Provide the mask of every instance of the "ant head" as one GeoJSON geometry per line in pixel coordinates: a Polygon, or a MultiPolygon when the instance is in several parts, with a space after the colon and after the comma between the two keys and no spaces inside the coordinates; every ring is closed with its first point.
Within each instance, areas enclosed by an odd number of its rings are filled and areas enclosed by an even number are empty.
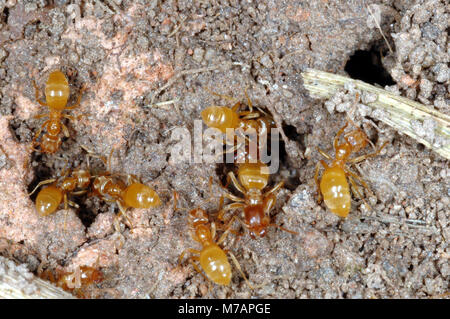
{"type": "Polygon", "coordinates": [[[363,148],[367,145],[368,139],[365,133],[360,129],[356,129],[344,135],[344,138],[346,142],[352,146],[352,150],[353,152],[357,152],[363,148]]]}
{"type": "Polygon", "coordinates": [[[252,205],[244,208],[245,218],[245,224],[249,230],[250,236],[253,240],[258,237],[261,238],[265,236],[267,231],[267,227],[269,226],[270,222],[270,217],[264,214],[262,205],[252,205]]]}
{"type": "Polygon", "coordinates": [[[189,210],[189,215],[190,225],[191,223],[194,227],[201,224],[207,224],[209,221],[208,216],[205,210],[201,208],[197,208],[190,211],[189,210]]]}
{"type": "Polygon", "coordinates": [[[250,230],[250,236],[252,239],[261,238],[265,237],[265,236],[267,232],[267,226],[269,225],[260,225],[251,229],[250,230]]]}
{"type": "Polygon", "coordinates": [[[133,183],[126,188],[123,194],[123,198],[125,202],[125,205],[130,207],[137,208],[149,208],[156,207],[161,205],[161,201],[157,193],[152,189],[148,186],[140,183],[133,183]]]}

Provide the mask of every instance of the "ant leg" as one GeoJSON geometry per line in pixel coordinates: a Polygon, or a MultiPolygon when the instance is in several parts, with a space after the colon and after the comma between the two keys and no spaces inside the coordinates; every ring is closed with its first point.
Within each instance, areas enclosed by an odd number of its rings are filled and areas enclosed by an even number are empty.
{"type": "Polygon", "coordinates": [[[32,192],[27,195],[31,196],[40,186],[52,183],[56,181],[56,179],[50,179],[48,180],[42,181],[36,186],[32,192]]]}
{"type": "Polygon", "coordinates": [[[107,168],[110,173],[111,171],[111,161],[113,153],[115,150],[115,148],[112,148],[108,157],[107,162],[107,168]]]}
{"type": "Polygon", "coordinates": [[[79,205],[67,199],[67,195],[65,192],[64,197],[64,207],[65,211],[64,224],[64,231],[66,231],[67,227],[67,221],[68,209],[68,205],[70,205],[72,207],[79,208],[79,205]]]}
{"type": "Polygon", "coordinates": [[[320,204],[322,200],[322,196],[320,188],[320,183],[318,178],[319,170],[320,168],[319,163],[323,165],[322,166],[326,169],[330,167],[322,160],[316,164],[315,176],[314,177],[316,183],[318,196],[318,204],[320,204]]]}
{"type": "Polygon", "coordinates": [[[244,112],[239,112],[239,116],[243,118],[241,119],[253,119],[257,118],[261,116],[258,112],[248,111],[242,111],[244,112]]]}
{"type": "MultiPolygon", "coordinates": [[[[227,223],[228,224],[224,227],[220,227],[220,229],[229,229],[234,220],[236,219],[240,220],[236,214],[236,213],[226,222],[225,218],[223,217],[226,211],[236,209],[242,208],[245,206],[244,203],[231,203],[220,210],[217,216],[217,219],[223,223],[227,223]]],[[[237,236],[240,234],[233,230],[229,231],[237,236]]]]}
{"type": "Polygon", "coordinates": [[[177,192],[174,189],[173,194],[173,202],[174,200],[173,210],[174,212],[178,211],[177,203],[178,201],[179,196],[177,192]]]}
{"type": "Polygon", "coordinates": [[[271,227],[275,227],[283,231],[285,231],[294,235],[299,235],[299,233],[288,229],[278,225],[272,223],[267,226],[271,227]]]}
{"type": "Polygon", "coordinates": [[[43,106],[49,106],[44,102],[42,102],[39,98],[39,89],[36,84],[33,78],[32,82],[35,89],[35,97],[38,103],[43,106]]]}
{"type": "MultiPolygon", "coordinates": [[[[223,223],[225,223],[226,222],[224,217],[223,217],[226,211],[242,208],[246,207],[244,203],[232,203],[227,205],[222,209],[220,210],[217,216],[217,219],[223,223]]],[[[236,213],[229,219],[227,226],[223,229],[225,229],[231,224],[233,220],[237,218],[238,220],[236,213]]],[[[221,229],[223,228],[221,227],[220,227],[221,229]]]]}
{"type": "Polygon", "coordinates": [[[64,108],[70,110],[75,108],[79,106],[81,101],[82,95],[83,93],[86,89],[85,85],[83,85],[80,90],[79,93],[77,100],[75,104],[69,107],[67,106],[64,108]]]}
{"type": "Polygon", "coordinates": [[[227,183],[228,185],[230,179],[236,189],[243,194],[247,193],[246,192],[245,188],[242,186],[240,184],[237,180],[236,177],[233,172],[229,172],[227,175],[227,183]]]}
{"type": "Polygon", "coordinates": [[[69,205],[70,206],[77,208],[79,208],[79,205],[74,202],[73,202],[69,200],[67,202],[69,205]]]}
{"type": "MultiPolygon", "coordinates": [[[[230,204],[226,206],[224,207],[226,207],[230,206],[234,204],[242,204],[245,200],[245,199],[238,197],[230,193],[227,192],[221,197],[225,197],[235,202],[239,202],[237,203],[230,204]]],[[[232,208],[228,208],[227,210],[233,209],[235,207],[230,207],[232,208]]]]}
{"type": "Polygon", "coordinates": [[[345,125],[338,131],[334,139],[333,145],[335,150],[337,149],[339,139],[340,135],[342,135],[346,127],[348,126],[349,122],[347,121],[345,125]]]}
{"type": "Polygon", "coordinates": [[[68,194],[64,193],[64,207],[65,211],[64,216],[64,227],[63,225],[64,232],[66,232],[67,226],[67,222],[68,206],[68,202],[67,195],[68,194]]]}
{"type": "Polygon", "coordinates": [[[358,196],[370,210],[374,210],[372,208],[363,197],[363,196],[358,186],[355,181],[352,177],[353,176],[348,176],[350,182],[358,196]]]}
{"type": "Polygon", "coordinates": [[[327,159],[329,160],[333,160],[332,156],[329,155],[324,151],[317,147],[317,151],[323,156],[327,159]]]}
{"type": "MultiPolygon", "coordinates": [[[[236,101],[236,98],[226,95],[221,94],[214,92],[209,89],[205,87],[205,90],[209,92],[211,94],[219,97],[233,102],[236,101]]],[[[239,101],[238,103],[240,103],[239,101]]]]}
{"type": "Polygon", "coordinates": [[[220,210],[217,216],[218,219],[223,222],[225,221],[223,217],[226,211],[242,208],[246,205],[245,204],[241,202],[236,202],[227,205],[220,210]]]}
{"type": "Polygon", "coordinates": [[[318,178],[320,167],[320,162],[317,162],[315,172],[314,179],[317,187],[318,199],[317,201],[319,205],[320,204],[322,200],[322,195],[320,189],[320,183],[318,178]]]}
{"type": "Polygon", "coordinates": [[[173,211],[175,212],[185,210],[183,211],[188,211],[191,209],[184,207],[178,207],[177,202],[178,204],[179,198],[179,194],[175,191],[173,191],[174,202],[173,211]]]}
{"type": "Polygon", "coordinates": [[[61,115],[65,118],[66,118],[74,122],[79,120],[84,116],[86,116],[86,114],[81,114],[75,117],[70,115],[65,114],[61,115]]]}
{"type": "Polygon", "coordinates": [[[346,114],[347,122],[348,122],[347,124],[349,123],[356,128],[360,130],[362,129],[357,125],[356,124],[349,116],[350,115],[346,114]]]}
{"type": "Polygon", "coordinates": [[[34,143],[40,135],[43,129],[46,128],[47,124],[51,121],[49,120],[45,121],[41,126],[40,129],[36,132],[35,136],[32,141],[34,143]]]}
{"type": "Polygon", "coordinates": [[[387,141],[382,144],[382,145],[378,150],[373,153],[368,154],[357,157],[348,161],[348,163],[353,164],[360,162],[368,158],[376,156],[380,153],[383,148],[387,145],[388,141],[387,141]]]}
{"type": "Polygon", "coordinates": [[[130,224],[130,228],[134,228],[133,227],[132,223],[128,216],[128,214],[126,214],[126,212],[122,205],[121,205],[120,201],[116,200],[116,202],[119,208],[120,214],[124,216],[129,223],[130,224]]]}
{"type": "Polygon", "coordinates": [[[82,191],[72,192],[71,193],[71,194],[76,196],[78,195],[82,195],[88,192],[88,190],[80,190],[82,191]]]}
{"type": "Polygon", "coordinates": [[[67,114],[62,114],[62,117],[66,118],[72,121],[75,121],[75,117],[67,114]]]}
{"type": "Polygon", "coordinates": [[[195,261],[199,262],[199,257],[195,256],[193,256],[189,258],[189,263],[193,266],[196,271],[202,275],[207,282],[211,282],[210,281],[207,277],[201,270],[198,266],[198,265],[193,262],[195,261]]]}
{"type": "Polygon", "coordinates": [[[367,189],[372,196],[375,196],[373,192],[371,190],[367,183],[359,176],[351,171],[347,169],[344,169],[346,173],[355,179],[359,181],[362,186],[367,189]]]}
{"type": "Polygon", "coordinates": [[[248,106],[251,113],[253,110],[253,105],[248,95],[247,91],[248,87],[246,88],[245,88],[244,92],[247,99],[248,106]]]}
{"type": "Polygon", "coordinates": [[[250,289],[254,289],[250,283],[242,270],[242,269],[239,263],[234,255],[231,251],[227,251],[236,267],[239,271],[245,280],[250,289]]]}
{"type": "Polygon", "coordinates": [[[64,136],[68,138],[70,137],[69,131],[66,125],[62,124],[62,128],[64,136]]]}
{"type": "MultiPolygon", "coordinates": [[[[207,201],[206,201],[207,203],[213,200],[214,197],[212,189],[213,182],[213,178],[211,175],[209,178],[208,187],[209,191],[207,192],[209,192],[208,197],[209,197],[207,201]]],[[[223,197],[221,197],[221,201],[222,201],[220,205],[223,205],[223,197]]]]}
{"type": "Polygon", "coordinates": [[[65,192],[63,196],[64,202],[64,209],[67,210],[68,210],[68,200],[67,195],[65,192]]]}
{"type": "Polygon", "coordinates": [[[103,156],[94,154],[94,153],[85,146],[81,145],[79,146],[87,152],[86,156],[88,157],[89,156],[91,157],[100,159],[104,164],[105,166],[107,165],[107,161],[105,157],[103,156]]]}
{"type": "Polygon", "coordinates": [[[235,105],[230,109],[234,112],[238,112],[237,111],[239,108],[241,103],[239,102],[235,103],[235,105]]]}
{"type": "Polygon", "coordinates": [[[127,174],[127,185],[130,185],[136,183],[140,183],[139,179],[134,175],[130,174],[127,174]]]}
{"type": "MultiPolygon", "coordinates": [[[[233,230],[231,230],[232,223],[233,223],[235,219],[239,219],[237,215],[234,215],[230,220],[225,228],[225,231],[222,235],[217,242],[217,245],[220,245],[226,238],[230,232],[233,233],[233,230]]],[[[215,231],[215,227],[214,225],[214,229],[215,231]]],[[[215,225],[214,222],[213,224],[215,225]]]]}
{"type": "Polygon", "coordinates": [[[277,184],[270,190],[263,195],[266,197],[268,195],[275,193],[284,185],[284,181],[282,181],[277,184]]]}
{"type": "Polygon", "coordinates": [[[38,114],[32,117],[35,119],[38,119],[46,117],[49,117],[50,113],[45,113],[43,114],[38,114]]]}
{"type": "Polygon", "coordinates": [[[184,257],[187,252],[200,255],[201,251],[199,250],[191,249],[187,249],[185,250],[180,254],[178,263],[179,263],[180,266],[184,257]]]}

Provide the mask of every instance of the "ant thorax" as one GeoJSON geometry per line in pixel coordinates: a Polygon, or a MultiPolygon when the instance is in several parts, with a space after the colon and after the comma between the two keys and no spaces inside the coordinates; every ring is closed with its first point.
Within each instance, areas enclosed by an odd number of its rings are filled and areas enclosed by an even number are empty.
{"type": "Polygon", "coordinates": [[[206,225],[198,225],[195,229],[195,236],[198,242],[199,242],[203,245],[201,246],[207,246],[213,243],[213,239],[211,235],[211,232],[208,226],[206,225]]]}
{"type": "Polygon", "coordinates": [[[55,119],[55,118],[51,116],[51,118],[48,124],[47,125],[47,130],[48,134],[55,136],[59,134],[61,130],[61,126],[60,122],[59,117],[55,119]]]}
{"type": "Polygon", "coordinates": [[[352,152],[352,148],[350,144],[346,143],[340,145],[336,148],[335,155],[336,161],[344,161],[349,157],[352,152]]]}
{"type": "Polygon", "coordinates": [[[93,192],[101,196],[107,197],[107,196],[111,197],[115,199],[120,199],[122,194],[126,187],[124,183],[120,180],[115,181],[111,176],[104,175],[96,177],[93,183],[93,192]]]}
{"type": "Polygon", "coordinates": [[[263,203],[263,198],[262,193],[260,189],[253,188],[248,190],[245,197],[246,197],[246,204],[249,205],[262,205],[263,203]]]}

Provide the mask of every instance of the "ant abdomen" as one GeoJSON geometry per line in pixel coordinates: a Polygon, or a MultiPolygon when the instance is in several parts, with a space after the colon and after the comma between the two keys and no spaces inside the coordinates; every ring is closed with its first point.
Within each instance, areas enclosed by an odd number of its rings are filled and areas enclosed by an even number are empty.
{"type": "Polygon", "coordinates": [[[150,208],[159,206],[161,203],[160,199],[156,192],[148,186],[140,183],[133,183],[127,187],[124,191],[122,196],[124,201],[125,205],[134,208],[150,208]]]}
{"type": "Polygon", "coordinates": [[[239,125],[240,121],[238,113],[230,108],[221,106],[210,106],[202,111],[201,114],[203,120],[205,124],[209,127],[215,128],[219,130],[223,133],[226,133],[226,129],[229,128],[236,129],[239,125]]]}
{"type": "Polygon", "coordinates": [[[210,280],[218,284],[228,286],[230,283],[232,275],[231,270],[231,266],[225,253],[219,246],[215,244],[211,244],[203,249],[200,254],[199,262],[201,266],[210,280]]]}
{"type": "Polygon", "coordinates": [[[248,190],[255,188],[261,190],[267,186],[269,178],[269,170],[268,166],[260,162],[255,163],[246,163],[239,165],[238,172],[238,176],[239,180],[244,188],[248,190]]]}
{"type": "Polygon", "coordinates": [[[70,92],[69,91],[69,84],[67,79],[64,74],[60,71],[55,71],[50,73],[45,89],[45,93],[47,104],[53,109],[62,111],[66,106],[70,92]]]}
{"type": "Polygon", "coordinates": [[[57,210],[63,199],[63,194],[62,190],[57,187],[53,185],[51,185],[42,189],[38,194],[36,198],[36,209],[40,216],[46,216],[51,214],[57,210]]]}
{"type": "Polygon", "coordinates": [[[349,186],[346,179],[346,172],[341,168],[337,166],[333,167],[329,167],[323,174],[320,184],[320,188],[326,205],[332,212],[341,217],[346,217],[350,210],[351,201],[350,190],[349,186]],[[330,185],[336,186],[331,188],[330,185]]]}

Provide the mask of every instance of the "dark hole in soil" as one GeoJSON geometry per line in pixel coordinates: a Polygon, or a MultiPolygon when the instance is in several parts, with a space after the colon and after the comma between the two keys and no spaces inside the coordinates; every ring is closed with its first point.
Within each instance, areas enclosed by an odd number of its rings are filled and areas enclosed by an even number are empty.
{"type": "MultiPolygon", "coordinates": [[[[288,171],[288,176],[285,177],[285,183],[284,187],[292,191],[296,189],[300,185],[299,174],[298,170],[290,167],[289,162],[288,156],[286,150],[285,144],[282,139],[280,142],[280,163],[281,163],[280,167],[282,167],[288,171]]],[[[305,148],[306,148],[305,143],[305,134],[298,133],[295,127],[289,124],[283,123],[282,127],[285,134],[288,139],[297,143],[301,151],[304,152],[305,148]]]]}
{"type": "MultiPolygon", "coordinates": [[[[267,156],[272,156],[273,160],[278,160],[278,171],[270,178],[269,185],[266,190],[270,189],[270,185],[277,183],[282,180],[284,181],[284,188],[291,190],[295,190],[300,183],[299,179],[299,175],[296,169],[290,167],[284,141],[280,138],[281,139],[277,142],[279,145],[279,156],[271,153],[270,146],[267,152],[267,156]]],[[[216,173],[224,187],[227,183],[227,174],[231,171],[233,171],[237,178],[237,171],[238,167],[237,164],[225,163],[221,163],[216,165],[216,173]]],[[[237,192],[232,192],[239,196],[244,195],[237,192]]],[[[233,189],[233,187],[228,184],[228,189],[233,189]]],[[[266,165],[271,166],[271,161],[266,165]]]]}
{"type": "Polygon", "coordinates": [[[350,58],[347,62],[345,67],[345,71],[349,74],[349,76],[355,79],[358,79],[371,84],[378,84],[384,87],[386,85],[394,85],[395,83],[390,75],[384,68],[382,64],[381,58],[380,47],[375,45],[369,50],[357,50],[350,58]]]}
{"type": "Polygon", "coordinates": [[[9,15],[9,8],[6,7],[0,15],[0,22],[3,24],[7,24],[7,22],[9,15]]]}
{"type": "MultiPolygon", "coordinates": [[[[277,172],[270,177],[269,185],[264,189],[269,191],[270,187],[281,181],[285,181],[283,187],[289,190],[295,190],[300,183],[298,170],[291,167],[286,149],[286,145],[279,134],[276,140],[271,141],[271,135],[269,132],[266,148],[267,148],[266,153],[270,160],[266,165],[270,167],[278,167],[277,172]],[[270,145],[278,145],[279,147],[278,153],[277,155],[270,145]],[[279,161],[276,164],[272,161],[279,161]]],[[[231,171],[233,171],[237,178],[237,171],[238,167],[237,164],[224,163],[216,164],[216,173],[224,187],[227,183],[227,174],[231,171]]],[[[298,134],[296,128],[293,126],[283,124],[283,129],[286,135],[289,139],[298,143],[301,149],[305,150],[304,139],[304,135],[298,134]]],[[[235,195],[242,197],[243,195],[233,189],[232,185],[228,185],[228,189],[232,190],[235,195]]],[[[263,109],[264,112],[271,113],[267,110],[263,109]]],[[[261,158],[261,154],[259,154],[259,158],[261,158]]],[[[224,151],[226,150],[224,145],[224,151]]]]}
{"type": "Polygon", "coordinates": [[[283,187],[291,191],[293,191],[300,185],[299,174],[298,170],[296,168],[292,168],[289,163],[288,155],[286,151],[285,143],[284,141],[280,139],[280,166],[279,171],[283,171],[283,175],[282,180],[284,180],[284,185],[283,187]]]}
{"type": "Polygon", "coordinates": [[[234,164],[220,163],[216,165],[216,173],[219,178],[222,185],[225,186],[227,182],[227,175],[230,171],[234,171],[235,166],[234,164]]]}
{"type": "MultiPolygon", "coordinates": [[[[34,178],[27,188],[28,193],[32,192],[39,183],[43,181],[48,180],[53,178],[51,169],[48,167],[43,165],[39,165],[34,168],[34,178]]],[[[31,163],[35,162],[42,162],[42,154],[38,154],[38,156],[35,152],[32,156],[31,163]]],[[[46,186],[41,186],[40,188],[33,193],[30,197],[34,203],[36,198],[41,188],[46,186]]]]}
{"type": "Polygon", "coordinates": [[[290,140],[297,142],[299,145],[301,150],[304,151],[306,147],[305,145],[305,141],[304,140],[305,134],[299,134],[294,126],[283,123],[283,125],[282,127],[285,134],[289,139],[290,140]]]}
{"type": "Polygon", "coordinates": [[[78,203],[79,207],[77,210],[77,214],[81,221],[83,225],[87,228],[89,228],[92,223],[94,222],[97,215],[91,211],[85,203],[85,198],[87,196],[83,196],[84,200],[77,200],[77,205],[78,203]]]}
{"type": "Polygon", "coordinates": [[[425,147],[424,144],[420,143],[418,143],[417,146],[417,150],[421,152],[424,151],[425,147]]]}

